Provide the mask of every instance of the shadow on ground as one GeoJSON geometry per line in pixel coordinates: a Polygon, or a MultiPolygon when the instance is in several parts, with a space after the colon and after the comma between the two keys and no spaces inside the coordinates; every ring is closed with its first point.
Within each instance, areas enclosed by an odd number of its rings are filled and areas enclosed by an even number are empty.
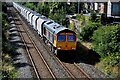
{"type": "Polygon", "coordinates": [[[27,63],[21,63],[19,62],[13,65],[17,68],[29,66],[31,67],[33,66],[27,63]]]}
{"type": "Polygon", "coordinates": [[[84,63],[92,65],[94,65],[100,61],[100,57],[97,53],[92,50],[90,50],[86,47],[80,43],[77,43],[77,50],[75,51],[63,51],[59,52],[58,57],[60,60],[64,62],[73,64],[74,63],[84,63]]]}
{"type": "Polygon", "coordinates": [[[23,31],[19,31],[15,28],[17,27],[15,26],[9,29],[11,30],[9,31],[10,33],[8,38],[13,47],[12,46],[13,50],[13,51],[10,52],[11,57],[12,55],[12,60],[16,63],[13,64],[17,69],[23,67],[29,66],[32,67],[31,65],[25,62],[26,63],[22,62],[22,57],[23,59],[22,55],[23,57],[23,51],[25,51],[20,49],[25,49],[25,46],[29,49],[33,48],[32,45],[32,43],[25,42],[27,45],[28,46],[24,45],[24,42],[21,40],[20,35],[18,32],[23,33],[23,31]]]}

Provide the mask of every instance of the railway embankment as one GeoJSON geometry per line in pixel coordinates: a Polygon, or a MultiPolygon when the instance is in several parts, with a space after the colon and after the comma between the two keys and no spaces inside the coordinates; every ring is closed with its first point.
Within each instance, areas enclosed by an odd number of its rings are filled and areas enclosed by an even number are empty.
{"type": "Polygon", "coordinates": [[[17,73],[17,78],[32,78],[33,77],[31,71],[31,66],[28,61],[27,57],[25,53],[23,41],[22,41],[20,36],[19,33],[20,32],[21,32],[23,31],[19,31],[17,28],[18,25],[22,25],[20,24],[16,24],[16,21],[19,21],[19,19],[16,19],[16,17],[14,13],[13,15],[12,8],[8,8],[8,12],[10,12],[8,14],[10,18],[11,23],[10,21],[9,34],[9,40],[12,45],[15,46],[15,51],[14,49],[13,55],[14,55],[12,59],[13,61],[13,65],[15,66],[17,73]]]}

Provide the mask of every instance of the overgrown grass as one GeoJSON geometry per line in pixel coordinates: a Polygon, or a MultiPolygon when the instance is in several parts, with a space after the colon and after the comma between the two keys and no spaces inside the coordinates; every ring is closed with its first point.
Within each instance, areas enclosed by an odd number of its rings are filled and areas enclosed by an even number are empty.
{"type": "Polygon", "coordinates": [[[100,58],[100,62],[95,65],[96,67],[97,68],[107,75],[108,76],[114,78],[120,78],[120,49],[119,44],[120,44],[119,40],[120,34],[120,25],[114,26],[108,26],[104,27],[103,24],[102,26],[99,20],[100,20],[99,18],[97,24],[94,20],[94,22],[90,21],[89,17],[86,18],[82,15],[77,15],[77,18],[76,19],[78,20],[80,24],[80,28],[82,32],[77,34],[79,39],[79,43],[80,41],[82,45],[83,45],[89,49],[91,49],[96,52],[96,53],[100,55],[101,59],[100,58]],[[97,51],[93,50],[93,49],[94,47],[96,50],[97,51]],[[93,34],[94,36],[94,41],[93,38],[93,34]],[[81,35],[82,33],[82,37],[81,35]],[[90,43],[89,41],[90,39],[90,43]]]}
{"type": "Polygon", "coordinates": [[[7,8],[6,3],[4,3],[3,2],[2,7],[4,7],[4,9],[2,13],[2,56],[0,56],[0,57],[2,60],[0,63],[1,64],[0,69],[0,70],[2,73],[0,76],[1,78],[5,80],[9,80],[11,77],[12,79],[17,77],[17,72],[14,66],[13,67],[12,54],[11,56],[12,52],[13,50],[14,52],[14,48],[10,42],[9,43],[8,37],[8,33],[7,33],[10,26],[9,24],[11,23],[9,22],[7,12],[6,14],[7,10],[6,12],[7,8]]]}
{"type": "Polygon", "coordinates": [[[70,24],[69,29],[73,30],[74,32],[75,28],[75,23],[72,21],[70,24]]]}
{"type": "Polygon", "coordinates": [[[2,57],[3,59],[1,63],[2,63],[2,66],[0,66],[0,71],[2,71],[2,76],[1,74],[2,79],[5,79],[12,78],[12,79],[17,77],[17,72],[14,66],[13,65],[11,57],[10,58],[9,54],[5,54],[3,53],[2,57]]]}
{"type": "Polygon", "coordinates": [[[77,13],[76,18],[79,22],[80,26],[80,30],[81,30],[90,22],[89,18],[91,18],[89,16],[85,16],[82,14],[78,14],[77,13]]]}
{"type": "Polygon", "coordinates": [[[91,42],[81,42],[81,44],[85,46],[89,49],[92,49],[93,46],[91,42]]]}
{"type": "MultiPolygon", "coordinates": [[[[109,61],[106,59],[111,59],[110,56],[105,58],[102,60],[101,58],[101,61],[94,66],[104,73],[109,77],[114,78],[120,78],[120,66],[113,66],[105,63],[111,62],[113,61],[109,61]]],[[[119,63],[119,65],[120,65],[120,64],[119,63]]]]}
{"type": "Polygon", "coordinates": [[[120,25],[115,26],[115,25],[113,26],[109,26],[100,28],[96,31],[94,33],[93,37],[93,41],[94,51],[96,51],[101,57],[101,62],[96,65],[96,67],[106,74],[107,75],[111,77],[118,78],[120,78],[120,41],[119,43],[120,37],[120,25]]]}

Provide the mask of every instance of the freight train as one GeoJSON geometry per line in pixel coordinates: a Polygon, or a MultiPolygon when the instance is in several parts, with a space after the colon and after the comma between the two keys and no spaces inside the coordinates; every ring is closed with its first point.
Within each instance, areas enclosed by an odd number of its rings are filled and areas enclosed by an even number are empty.
{"type": "Polygon", "coordinates": [[[50,49],[53,53],[57,55],[58,51],[75,51],[76,49],[77,41],[77,37],[75,32],[61,25],[46,17],[32,10],[30,10],[30,9],[23,6],[15,2],[13,2],[13,6],[19,13],[20,14],[26,19],[34,30],[36,30],[36,31],[47,45],[48,43],[50,47],[50,49]]]}

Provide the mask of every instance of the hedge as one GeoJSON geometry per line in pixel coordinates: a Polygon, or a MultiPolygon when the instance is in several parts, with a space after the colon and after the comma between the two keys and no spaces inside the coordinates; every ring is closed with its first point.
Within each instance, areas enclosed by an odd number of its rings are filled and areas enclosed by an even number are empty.
{"type": "Polygon", "coordinates": [[[112,53],[113,54],[120,53],[120,25],[115,25],[117,26],[112,26],[102,27],[97,30],[93,33],[93,38],[92,36],[93,44],[94,48],[93,49],[100,55],[102,56],[100,57],[105,57],[111,54],[112,53]]]}
{"type": "Polygon", "coordinates": [[[84,42],[85,41],[91,41],[91,37],[92,37],[94,31],[98,29],[98,28],[102,26],[100,23],[90,22],[84,27],[83,28],[80,34],[84,42]]]}

